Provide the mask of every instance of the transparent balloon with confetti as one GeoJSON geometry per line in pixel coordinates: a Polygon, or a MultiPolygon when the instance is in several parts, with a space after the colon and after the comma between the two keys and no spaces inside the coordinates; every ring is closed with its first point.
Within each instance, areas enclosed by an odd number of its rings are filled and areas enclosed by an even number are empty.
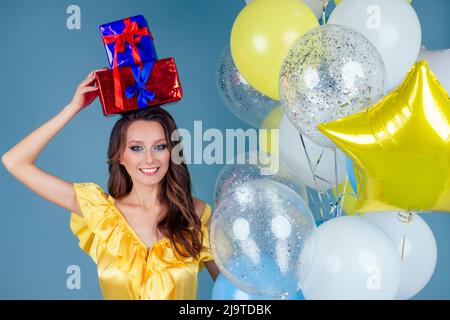
{"type": "Polygon", "coordinates": [[[241,74],[236,67],[233,61],[231,54],[230,48],[228,45],[223,51],[218,61],[216,69],[216,83],[221,98],[227,107],[233,114],[246,123],[256,128],[259,128],[266,115],[279,106],[279,102],[264,95],[252,87],[241,74]]]}
{"type": "Polygon", "coordinates": [[[307,205],[299,195],[286,186],[278,182],[265,179],[256,179],[241,184],[225,195],[214,213],[211,224],[211,246],[215,261],[222,273],[237,287],[246,292],[253,294],[285,298],[293,295],[301,288],[302,280],[307,278],[307,274],[311,268],[307,259],[300,260],[300,255],[314,252],[311,248],[304,248],[305,240],[312,234],[315,229],[314,219],[307,205]]]}
{"type": "Polygon", "coordinates": [[[233,163],[225,165],[220,172],[217,177],[214,190],[214,202],[216,207],[225,195],[238,186],[245,182],[258,179],[267,179],[279,182],[287,186],[293,190],[304,199],[307,197],[306,188],[302,178],[294,168],[288,165],[285,161],[281,159],[275,154],[268,154],[264,152],[258,152],[254,151],[240,154],[234,158],[233,163]]]}
{"type": "Polygon", "coordinates": [[[317,125],[339,119],[363,110],[381,98],[386,93],[386,69],[381,56],[373,44],[360,33],[350,28],[339,25],[323,25],[307,33],[293,44],[283,63],[279,80],[281,104],[293,125],[303,134],[311,140],[323,146],[330,148],[335,148],[334,144],[317,129],[317,125]]]}

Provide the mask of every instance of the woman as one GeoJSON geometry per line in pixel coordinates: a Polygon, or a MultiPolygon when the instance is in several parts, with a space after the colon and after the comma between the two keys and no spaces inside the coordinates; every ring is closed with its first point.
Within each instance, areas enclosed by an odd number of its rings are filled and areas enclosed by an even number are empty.
{"type": "Polygon", "coordinates": [[[211,212],[210,206],[192,197],[190,176],[185,163],[177,164],[171,161],[171,151],[175,145],[170,138],[176,126],[171,115],[159,107],[143,109],[125,114],[116,123],[111,133],[108,152],[109,175],[108,194],[96,183],[70,183],[43,171],[34,164],[38,155],[51,139],[81,110],[92,103],[98,94],[94,71],[79,85],[71,102],[56,116],[26,137],[2,156],[2,161],[10,173],[31,189],[46,199],[71,211],[70,228],[78,238],[80,247],[90,255],[97,265],[100,286],[104,299],[196,299],[197,283],[197,274],[205,264],[213,279],[217,277],[219,271],[213,260],[209,246],[208,228],[211,212]]]}

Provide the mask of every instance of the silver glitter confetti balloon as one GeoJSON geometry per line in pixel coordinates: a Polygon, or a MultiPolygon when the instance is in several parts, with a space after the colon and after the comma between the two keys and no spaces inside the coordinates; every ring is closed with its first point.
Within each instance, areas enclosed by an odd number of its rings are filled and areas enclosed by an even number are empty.
{"type": "Polygon", "coordinates": [[[296,293],[301,288],[303,279],[307,279],[306,274],[311,268],[303,257],[304,244],[315,229],[315,223],[312,215],[308,207],[299,195],[289,188],[278,182],[264,179],[258,179],[245,182],[226,194],[214,212],[210,227],[211,231],[210,239],[211,247],[215,261],[222,273],[236,286],[247,293],[275,297],[286,298],[296,293]]]}
{"type": "Polygon", "coordinates": [[[363,110],[382,97],[386,91],[386,70],[380,54],[367,38],[353,29],[339,25],[323,25],[307,33],[293,44],[283,63],[280,75],[280,94],[281,102],[286,114],[299,131],[315,142],[323,146],[333,148],[334,144],[317,130],[317,125],[342,118],[363,110]]]}
{"type": "Polygon", "coordinates": [[[224,195],[232,190],[244,182],[259,179],[267,179],[279,182],[289,187],[302,197],[303,199],[307,199],[306,188],[301,177],[298,172],[290,167],[281,159],[272,154],[270,158],[265,152],[248,152],[237,156],[233,161],[233,164],[228,164],[223,167],[217,177],[214,190],[214,202],[217,207],[224,195]]]}
{"type": "Polygon", "coordinates": [[[246,123],[254,127],[259,128],[262,122],[269,112],[281,104],[280,102],[272,99],[262,94],[251,86],[240,73],[234,64],[229,46],[227,46],[223,51],[219,59],[216,72],[216,80],[219,93],[224,103],[233,114],[246,123]]]}

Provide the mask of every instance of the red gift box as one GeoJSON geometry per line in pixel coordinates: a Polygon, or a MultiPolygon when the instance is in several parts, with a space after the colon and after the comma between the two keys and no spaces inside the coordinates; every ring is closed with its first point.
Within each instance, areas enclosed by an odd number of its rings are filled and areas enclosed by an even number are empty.
{"type": "Polygon", "coordinates": [[[114,79],[113,70],[104,70],[96,72],[96,78],[99,89],[99,96],[103,111],[105,116],[151,106],[155,106],[179,100],[182,98],[182,90],[176,66],[173,58],[165,58],[167,59],[156,60],[154,63],[147,81],[145,83],[145,87],[149,92],[154,93],[154,97],[143,106],[138,104],[138,94],[134,94],[132,97],[128,98],[125,91],[136,83],[136,79],[132,69],[137,66],[129,66],[117,68],[120,81],[120,92],[116,91],[117,85],[114,79]],[[117,100],[122,100],[123,104],[122,108],[117,104],[117,100]]]}

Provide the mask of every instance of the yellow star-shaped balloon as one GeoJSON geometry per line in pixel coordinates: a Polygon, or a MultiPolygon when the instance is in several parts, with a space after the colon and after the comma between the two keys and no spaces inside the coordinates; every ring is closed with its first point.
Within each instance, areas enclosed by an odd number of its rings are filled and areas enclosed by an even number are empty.
{"type": "Polygon", "coordinates": [[[325,124],[318,125],[319,130],[352,158],[360,170],[357,208],[362,212],[388,210],[433,211],[450,211],[450,97],[430,70],[426,61],[419,61],[411,68],[402,84],[368,109],[363,112],[325,124]]]}

